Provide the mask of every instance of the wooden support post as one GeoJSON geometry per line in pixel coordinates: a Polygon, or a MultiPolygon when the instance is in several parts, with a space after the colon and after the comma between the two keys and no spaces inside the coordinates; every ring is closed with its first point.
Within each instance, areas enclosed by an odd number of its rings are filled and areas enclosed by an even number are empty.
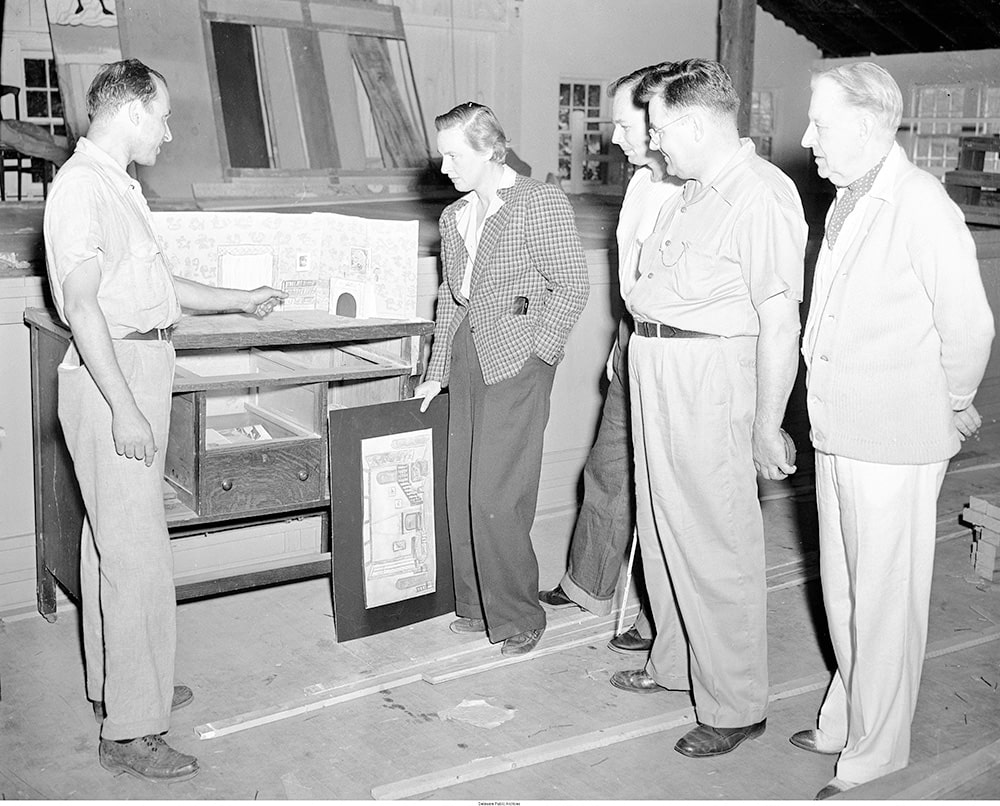
{"type": "Polygon", "coordinates": [[[720,0],[719,60],[728,71],[740,102],[738,117],[738,129],[741,136],[749,136],[751,107],[752,102],[756,0],[720,0]]]}

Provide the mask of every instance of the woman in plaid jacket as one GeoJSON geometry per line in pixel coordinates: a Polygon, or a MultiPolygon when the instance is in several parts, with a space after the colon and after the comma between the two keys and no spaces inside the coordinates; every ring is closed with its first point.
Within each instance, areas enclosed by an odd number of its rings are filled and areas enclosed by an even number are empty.
{"type": "Polygon", "coordinates": [[[440,218],[443,281],[439,290],[433,349],[425,379],[414,392],[425,408],[444,386],[449,388],[448,510],[458,619],[450,626],[454,632],[487,632],[490,642],[503,642],[503,655],[525,654],[536,646],[545,628],[545,615],[538,601],[538,568],[530,537],[536,506],[544,434],[553,379],[569,333],[586,303],[589,287],[586,264],[570,204],[560,189],[519,175],[505,164],[507,139],[493,111],[469,101],[436,118],[437,146],[443,160],[441,169],[465,195],[445,209],[440,218]]]}

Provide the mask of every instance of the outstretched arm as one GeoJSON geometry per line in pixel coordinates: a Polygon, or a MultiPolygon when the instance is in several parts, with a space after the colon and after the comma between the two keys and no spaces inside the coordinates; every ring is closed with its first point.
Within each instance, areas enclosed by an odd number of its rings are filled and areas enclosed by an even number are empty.
{"type": "Polygon", "coordinates": [[[246,290],[214,287],[198,282],[174,276],[175,291],[182,308],[192,311],[203,312],[243,312],[262,317],[270,313],[278,302],[287,297],[287,293],[267,286],[263,286],[253,290],[246,290]]]}

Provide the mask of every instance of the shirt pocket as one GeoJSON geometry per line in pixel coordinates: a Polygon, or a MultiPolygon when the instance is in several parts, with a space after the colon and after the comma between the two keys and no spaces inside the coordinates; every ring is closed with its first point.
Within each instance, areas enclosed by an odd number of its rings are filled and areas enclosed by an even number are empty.
{"type": "Polygon", "coordinates": [[[738,263],[724,255],[684,240],[677,245],[665,243],[661,251],[666,267],[672,268],[676,291],[679,297],[686,300],[711,300],[746,295],[747,289],[738,263]],[[673,260],[673,265],[668,264],[667,260],[673,260]]]}

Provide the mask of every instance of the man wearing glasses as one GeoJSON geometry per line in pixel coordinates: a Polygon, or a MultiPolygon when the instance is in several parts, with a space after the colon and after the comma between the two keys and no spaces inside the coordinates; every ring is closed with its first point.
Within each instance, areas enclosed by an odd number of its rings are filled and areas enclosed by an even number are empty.
{"type": "MultiPolygon", "coordinates": [[[[768,696],[765,563],[762,516],[757,496],[756,471],[768,479],[782,479],[796,470],[780,426],[797,369],[806,226],[799,196],[790,178],[755,153],[752,142],[738,136],[736,117],[739,102],[725,69],[717,62],[695,59],[667,66],[642,80],[636,99],[648,104],[651,144],[664,155],[668,173],[686,181],[681,196],[663,207],[652,235],[642,244],[637,281],[625,299],[636,325],[629,349],[629,378],[637,492],[637,526],[643,559],[661,557],[670,573],[646,577],[653,621],[660,626],[679,613],[690,661],[690,682],[698,725],[676,743],[675,750],[692,758],[724,754],[764,732],[768,696]]],[[[659,630],[645,669],[620,674],[616,686],[637,691],[688,688],[687,681],[676,680],[677,653],[685,649],[659,630]]]]}

